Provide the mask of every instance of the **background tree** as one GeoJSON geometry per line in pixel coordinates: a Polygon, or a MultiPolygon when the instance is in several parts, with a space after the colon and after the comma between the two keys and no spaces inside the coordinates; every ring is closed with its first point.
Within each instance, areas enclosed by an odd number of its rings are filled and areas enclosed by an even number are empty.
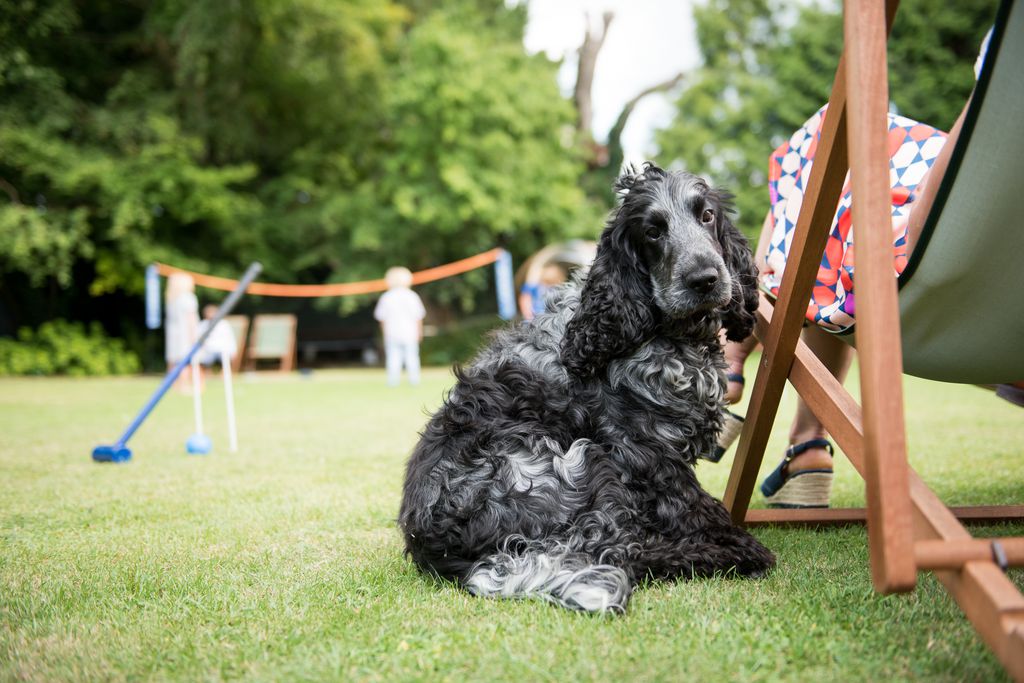
{"type": "MultiPolygon", "coordinates": [[[[254,258],[265,262],[265,278],[287,282],[343,281],[377,276],[397,261],[418,269],[491,247],[502,234],[519,257],[550,239],[593,229],[594,212],[578,188],[582,162],[562,132],[572,125],[572,107],[557,94],[555,63],[525,55],[522,42],[526,11],[494,0],[380,2],[376,0],[269,0],[198,3],[175,0],[139,3],[0,0],[0,333],[55,317],[101,320],[116,333],[139,323],[142,266],[154,259],[229,275],[254,258]]],[[[465,282],[435,286],[439,298],[473,304],[465,282]]]]}
{"type": "MultiPolygon", "coordinates": [[[[392,80],[383,94],[384,114],[381,121],[379,160],[350,194],[336,197],[336,211],[350,229],[331,239],[332,248],[341,248],[353,274],[376,277],[380,272],[378,254],[416,269],[483,251],[504,240],[518,260],[552,240],[595,233],[601,211],[587,202],[578,185],[583,163],[571,140],[572,106],[558,93],[553,64],[541,56],[527,56],[522,47],[525,13],[495,7],[494,14],[508,13],[505,21],[494,25],[491,13],[480,15],[457,6],[434,10],[411,27],[398,50],[392,80]]],[[[462,276],[431,292],[446,302],[457,298],[466,304],[493,276],[482,270],[462,276]]]]}
{"type": "Polygon", "coordinates": [[[592,88],[601,51],[612,25],[615,16],[612,11],[602,13],[600,26],[594,25],[589,15],[585,17],[585,27],[584,39],[577,53],[577,75],[573,92],[573,101],[576,107],[576,134],[587,164],[587,170],[582,179],[584,189],[590,197],[607,208],[612,206],[615,198],[612,186],[625,160],[621,137],[630,117],[639,101],[652,94],[670,91],[682,81],[684,74],[680,73],[662,82],[650,86],[635,94],[621,109],[608,134],[606,144],[599,143],[595,138],[592,128],[593,111],[592,88]]]}
{"type": "Polygon", "coordinates": [[[124,266],[167,254],[171,244],[196,238],[215,246],[224,232],[256,207],[241,187],[256,175],[253,164],[214,166],[205,163],[202,140],[182,130],[162,72],[151,57],[154,47],[145,37],[143,12],[135,5],[114,4],[85,8],[64,0],[39,3],[2,2],[0,9],[0,177],[7,201],[0,200],[0,270],[4,310],[9,323],[35,322],[60,315],[90,319],[105,308],[95,298],[118,290],[122,293],[140,290],[137,275],[132,283],[123,279],[124,266]]]}

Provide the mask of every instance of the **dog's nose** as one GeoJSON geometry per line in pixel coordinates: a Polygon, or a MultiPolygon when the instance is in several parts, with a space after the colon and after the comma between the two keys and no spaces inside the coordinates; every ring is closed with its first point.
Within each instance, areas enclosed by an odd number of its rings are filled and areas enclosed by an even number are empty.
{"type": "Polygon", "coordinates": [[[713,290],[718,281],[718,274],[716,268],[710,267],[689,275],[686,279],[686,283],[689,288],[699,294],[707,294],[713,290]]]}

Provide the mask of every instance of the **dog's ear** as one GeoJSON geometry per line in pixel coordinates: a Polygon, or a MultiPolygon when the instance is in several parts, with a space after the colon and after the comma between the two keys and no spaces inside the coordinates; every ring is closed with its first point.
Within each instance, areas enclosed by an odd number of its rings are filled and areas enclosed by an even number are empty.
{"type": "Polygon", "coordinates": [[[652,335],[656,324],[650,279],[646,266],[629,241],[626,209],[621,207],[612,223],[605,231],[600,240],[597,255],[584,284],[577,307],[567,326],[561,349],[562,362],[569,371],[580,378],[592,377],[603,371],[611,360],[633,351],[652,335]]]}
{"type": "MultiPolygon", "coordinates": [[[[733,285],[730,303],[722,310],[722,322],[727,338],[732,341],[742,341],[752,333],[756,318],[754,314],[758,306],[757,269],[746,238],[731,222],[723,210],[717,228],[718,238],[722,248],[724,261],[732,277],[733,285]]],[[[727,203],[728,197],[723,195],[723,204],[727,203]]]]}

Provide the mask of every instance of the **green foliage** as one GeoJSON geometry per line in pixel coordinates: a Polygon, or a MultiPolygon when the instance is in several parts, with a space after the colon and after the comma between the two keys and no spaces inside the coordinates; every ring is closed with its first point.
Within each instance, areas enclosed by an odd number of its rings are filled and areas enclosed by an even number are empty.
{"type": "Polygon", "coordinates": [[[490,333],[506,324],[500,318],[488,316],[461,322],[462,323],[442,329],[437,335],[426,337],[421,344],[421,357],[424,365],[432,366],[449,367],[456,363],[464,364],[470,361],[487,341],[490,333]]]}
{"type": "Polygon", "coordinates": [[[380,168],[360,186],[348,214],[353,223],[348,246],[356,262],[374,264],[369,255],[382,251],[416,269],[488,249],[505,236],[514,237],[513,249],[519,254],[529,253],[552,239],[593,234],[599,221],[595,212],[583,213],[584,197],[577,183],[583,167],[576,151],[562,144],[563,132],[572,125],[572,106],[559,95],[549,62],[541,56],[526,57],[519,40],[506,40],[485,25],[476,25],[472,16],[437,12],[411,30],[398,56],[398,68],[403,75],[387,92],[386,150],[380,168]]]}
{"type": "MultiPolygon", "coordinates": [[[[688,79],[690,86],[680,95],[676,120],[658,134],[663,164],[676,163],[734,191],[740,226],[749,235],[756,235],[769,204],[766,187],[768,155],[821,106],[827,102],[842,44],[841,16],[835,6],[802,5],[776,0],[710,0],[694,12],[704,65],[688,79]]],[[[972,65],[984,34],[995,15],[995,0],[938,3],[933,0],[909,0],[901,3],[890,41],[890,99],[904,115],[948,129],[968,98],[973,84],[972,65]]]]}
{"type": "Polygon", "coordinates": [[[91,263],[94,276],[85,284],[96,295],[120,289],[140,291],[139,267],[151,258],[173,256],[204,242],[214,255],[225,250],[223,235],[256,207],[239,186],[256,176],[253,164],[214,166],[207,164],[204,141],[183,131],[155,60],[146,60],[142,54],[156,47],[137,34],[143,18],[137,10],[120,6],[78,8],[71,2],[55,0],[47,3],[0,2],[0,127],[0,179],[10,202],[0,206],[0,272],[25,272],[35,284],[52,277],[64,289],[72,285],[72,269],[76,261],[91,263]]]}
{"type": "MultiPolygon", "coordinates": [[[[595,231],[600,213],[587,205],[577,183],[582,166],[575,151],[562,145],[562,131],[572,125],[572,107],[558,93],[553,65],[542,57],[527,57],[521,45],[523,12],[498,8],[484,15],[469,10],[474,2],[462,2],[435,9],[417,4],[418,17],[397,45],[377,105],[380,113],[375,128],[361,137],[374,143],[358,162],[336,167],[337,159],[310,155],[307,160],[319,166],[280,177],[267,185],[267,193],[287,198],[287,206],[273,207],[268,199],[264,233],[274,245],[297,238],[302,248],[275,251],[292,256],[280,269],[331,281],[379,277],[386,267],[400,263],[415,270],[454,260],[491,248],[505,237],[517,259],[553,240],[595,231]]],[[[433,287],[431,294],[441,303],[458,303],[468,311],[490,274],[476,271],[433,287]]],[[[358,300],[342,299],[341,306],[358,305],[358,300]]]]}
{"type": "MultiPolygon", "coordinates": [[[[549,241],[596,230],[599,211],[587,205],[577,183],[583,164],[561,141],[574,115],[556,87],[556,64],[524,52],[525,7],[507,8],[501,0],[405,1],[266,0],[199,3],[177,0],[142,3],[0,0],[0,276],[16,274],[35,287],[50,283],[50,298],[141,294],[143,265],[156,259],[216,274],[237,274],[250,260],[262,260],[267,280],[302,283],[347,281],[380,276],[388,265],[424,268],[490,248],[506,236],[517,258],[549,241]]],[[[485,276],[474,273],[436,288],[438,299],[471,307],[485,276]]]]}
{"type": "MultiPolygon", "coordinates": [[[[237,273],[251,260],[262,260],[268,280],[301,283],[339,282],[379,276],[389,265],[432,266],[507,242],[517,261],[546,242],[595,233],[602,217],[605,179],[592,188],[572,132],[575,113],[556,88],[556,64],[523,51],[526,5],[508,7],[503,0],[265,0],[206,3],[172,0],[143,3],[61,0],[0,0],[0,273],[5,289],[6,309],[16,325],[100,312],[106,324],[132,331],[122,318],[137,317],[143,265],[155,259],[225,275],[237,273]]],[[[689,77],[676,122],[659,134],[663,163],[682,165],[736,191],[741,226],[752,235],[765,211],[765,162],[769,151],[825,101],[841,42],[836,8],[794,5],[777,0],[710,0],[695,11],[704,66],[689,77]]],[[[948,127],[971,86],[970,64],[995,2],[907,0],[901,8],[891,43],[894,103],[907,115],[948,127]]],[[[429,293],[437,302],[474,310],[490,273],[479,271],[436,284],[429,293]]],[[[324,304],[358,307],[364,300],[345,299],[324,304]]]]}
{"type": "Polygon", "coordinates": [[[995,0],[957,0],[953,2],[936,2],[929,0],[907,0],[900,4],[889,45],[890,97],[901,113],[945,130],[950,128],[961,111],[974,86],[973,66],[984,36],[992,25],[999,2],[995,0]]]}
{"type": "Polygon", "coordinates": [[[0,376],[21,375],[45,375],[98,376],[131,374],[139,371],[141,367],[139,358],[127,349],[123,340],[108,338],[98,323],[93,323],[87,328],[81,323],[57,320],[43,323],[36,331],[24,327],[19,331],[17,340],[0,337],[0,376]]]}
{"type": "Polygon", "coordinates": [[[768,143],[773,131],[781,128],[781,122],[775,119],[773,83],[763,56],[768,47],[780,41],[775,8],[768,0],[710,0],[705,6],[694,8],[699,43],[704,59],[704,66],[688,79],[689,85],[680,97],[675,122],[657,136],[662,163],[680,162],[687,169],[710,178],[734,192],[741,227],[750,235],[766,203],[760,194],[749,192],[753,188],[763,188],[766,178],[768,143]]]}
{"type": "Polygon", "coordinates": [[[68,211],[57,212],[48,216],[45,206],[32,207],[16,204],[11,206],[0,206],[0,262],[8,268],[26,273],[32,285],[41,285],[47,277],[53,277],[63,286],[71,285],[71,268],[76,258],[92,256],[94,247],[88,239],[87,211],[79,207],[68,211]]]}

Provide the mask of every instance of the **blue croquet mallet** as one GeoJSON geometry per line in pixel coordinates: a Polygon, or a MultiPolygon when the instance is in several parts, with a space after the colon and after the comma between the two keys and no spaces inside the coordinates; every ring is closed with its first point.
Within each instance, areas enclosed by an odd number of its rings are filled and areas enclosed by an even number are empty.
{"type": "Polygon", "coordinates": [[[99,445],[92,450],[92,459],[97,462],[128,462],[132,456],[131,450],[126,445],[128,441],[185,368],[189,366],[193,358],[216,326],[234,307],[250,285],[263,269],[259,262],[253,262],[246,271],[236,287],[222,303],[206,328],[184,358],[167,374],[160,385],[119,439],[112,445],[99,445]]]}

